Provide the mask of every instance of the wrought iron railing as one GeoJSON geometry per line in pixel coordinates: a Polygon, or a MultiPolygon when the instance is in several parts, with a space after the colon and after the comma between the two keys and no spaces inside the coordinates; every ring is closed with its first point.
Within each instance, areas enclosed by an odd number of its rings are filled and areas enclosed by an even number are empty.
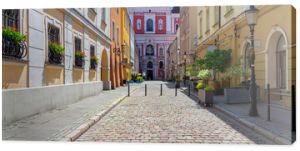
{"type": "Polygon", "coordinates": [[[27,48],[25,42],[16,43],[14,40],[9,39],[5,37],[2,37],[2,56],[6,57],[13,58],[21,59],[27,56],[27,48]]]}
{"type": "Polygon", "coordinates": [[[75,66],[77,67],[81,67],[82,68],[84,66],[85,62],[83,58],[75,58],[75,66]]]}
{"type": "Polygon", "coordinates": [[[56,64],[61,64],[63,60],[63,58],[64,58],[62,54],[57,53],[49,47],[49,51],[48,55],[49,63],[56,64]]]}

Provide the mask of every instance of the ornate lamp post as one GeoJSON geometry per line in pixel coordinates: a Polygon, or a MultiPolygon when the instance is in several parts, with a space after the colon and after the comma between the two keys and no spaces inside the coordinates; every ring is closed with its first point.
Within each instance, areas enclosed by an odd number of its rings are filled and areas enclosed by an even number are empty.
{"type": "Polygon", "coordinates": [[[250,86],[250,94],[251,104],[249,114],[249,116],[258,116],[257,105],[257,90],[255,74],[255,59],[254,40],[254,28],[257,22],[258,12],[259,12],[258,9],[255,8],[254,5],[251,5],[249,9],[245,11],[245,13],[248,25],[250,29],[250,35],[251,33],[250,39],[251,37],[250,49],[251,47],[250,58],[251,77],[250,86]]]}

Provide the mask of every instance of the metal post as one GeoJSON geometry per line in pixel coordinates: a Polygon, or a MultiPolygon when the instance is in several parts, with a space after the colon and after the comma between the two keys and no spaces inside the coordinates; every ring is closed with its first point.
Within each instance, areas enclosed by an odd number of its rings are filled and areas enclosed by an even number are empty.
{"type": "Polygon", "coordinates": [[[145,84],[145,96],[147,96],[147,84],[145,84]]]}
{"type": "Polygon", "coordinates": [[[190,96],[190,83],[189,81],[188,88],[188,96],[190,96]]]}
{"type": "Polygon", "coordinates": [[[292,114],[291,112],[292,116],[291,114],[292,120],[291,118],[292,123],[291,121],[292,136],[292,141],[293,143],[296,139],[296,90],[295,85],[292,85],[292,91],[291,89],[292,95],[292,114]]]}
{"type": "Polygon", "coordinates": [[[177,96],[177,87],[175,85],[175,96],[177,96]]]}
{"type": "Polygon", "coordinates": [[[160,95],[161,97],[162,95],[162,85],[161,83],[160,95]]]}
{"type": "Polygon", "coordinates": [[[130,83],[128,83],[128,96],[130,96],[130,83]]]}
{"type": "Polygon", "coordinates": [[[255,73],[255,58],[254,41],[254,26],[250,26],[251,38],[251,73],[250,90],[250,97],[251,101],[250,102],[251,104],[250,108],[249,115],[254,117],[257,116],[258,116],[257,105],[257,89],[255,73]]]}
{"type": "Polygon", "coordinates": [[[267,93],[268,105],[268,111],[267,120],[270,121],[271,121],[270,118],[270,84],[267,84],[267,91],[268,95],[267,93]]]}

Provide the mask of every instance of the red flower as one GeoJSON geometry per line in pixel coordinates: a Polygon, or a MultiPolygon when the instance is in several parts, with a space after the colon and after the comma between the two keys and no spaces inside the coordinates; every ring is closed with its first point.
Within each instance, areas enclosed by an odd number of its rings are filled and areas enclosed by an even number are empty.
{"type": "Polygon", "coordinates": [[[16,27],[12,27],[13,32],[14,31],[17,31],[16,27]]]}
{"type": "Polygon", "coordinates": [[[4,26],[2,26],[2,30],[5,30],[7,28],[4,26]]]}

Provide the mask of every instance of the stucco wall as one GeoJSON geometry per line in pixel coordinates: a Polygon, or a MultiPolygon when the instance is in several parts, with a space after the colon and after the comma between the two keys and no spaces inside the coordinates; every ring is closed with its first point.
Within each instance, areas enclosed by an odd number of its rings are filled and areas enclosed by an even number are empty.
{"type": "Polygon", "coordinates": [[[31,88],[20,89],[8,90],[2,90],[2,121],[3,125],[7,125],[10,123],[32,115],[45,112],[50,110],[70,104],[78,101],[83,98],[90,96],[95,95],[103,90],[103,84],[100,80],[100,82],[92,82],[81,84],[72,84],[56,86],[52,86],[31,88]]]}
{"type": "Polygon", "coordinates": [[[2,67],[2,88],[5,89],[18,88],[22,88],[27,87],[28,83],[28,67],[27,63],[21,63],[6,61],[8,62],[3,62],[2,67]]]}

